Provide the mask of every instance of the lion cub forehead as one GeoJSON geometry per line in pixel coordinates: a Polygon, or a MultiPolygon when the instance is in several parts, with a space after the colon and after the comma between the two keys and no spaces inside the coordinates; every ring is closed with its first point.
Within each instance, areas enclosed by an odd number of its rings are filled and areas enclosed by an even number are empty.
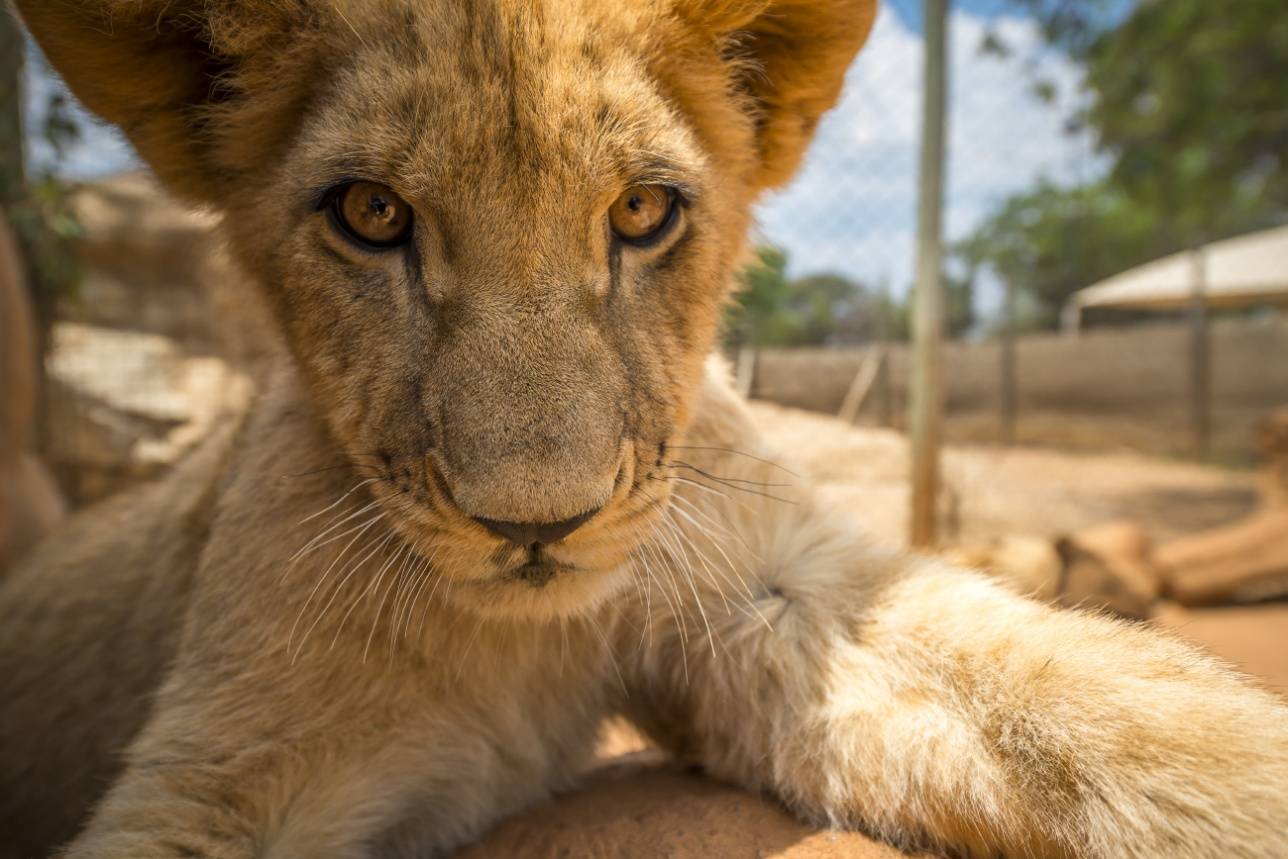
{"type": "Polygon", "coordinates": [[[315,112],[303,135],[303,160],[325,179],[355,172],[395,181],[408,193],[443,191],[445,185],[464,184],[458,191],[513,184],[517,173],[541,184],[586,187],[600,194],[642,176],[686,187],[695,186],[704,158],[688,126],[649,75],[639,14],[609,14],[586,3],[562,2],[408,3],[398,15],[370,16],[351,35],[345,56],[336,55],[335,83],[314,104],[315,112]]]}

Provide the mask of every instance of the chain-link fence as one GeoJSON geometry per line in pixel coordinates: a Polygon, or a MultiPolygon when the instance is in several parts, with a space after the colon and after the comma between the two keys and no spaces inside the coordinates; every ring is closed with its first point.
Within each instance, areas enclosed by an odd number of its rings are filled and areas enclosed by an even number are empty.
{"type": "MultiPolygon", "coordinates": [[[[1054,332],[1075,291],[1153,259],[1216,239],[1282,223],[1288,210],[1288,169],[1272,143],[1288,140],[1285,40],[1269,0],[1244,4],[1234,15],[1214,15],[1189,0],[1171,4],[965,0],[952,5],[949,17],[949,87],[944,229],[948,334],[963,343],[949,349],[945,380],[949,439],[1105,447],[1125,445],[1154,452],[1246,461],[1252,457],[1255,422],[1288,398],[1288,326],[1279,312],[1288,290],[1224,308],[1217,326],[1197,329],[1190,308],[1096,310],[1088,325],[1132,328],[1063,342],[1054,332]],[[1012,351],[1002,348],[1008,331],[1020,338],[1012,351]],[[1247,162],[1226,164],[1236,150],[1247,162]]],[[[742,320],[734,342],[761,348],[751,394],[826,411],[858,412],[860,420],[902,426],[907,384],[908,295],[912,289],[922,88],[922,20],[918,0],[893,0],[882,7],[869,43],[850,71],[843,101],[821,126],[812,154],[795,183],[762,205],[760,273],[750,286],[780,295],[778,318],[742,320]],[[862,348],[887,340],[889,358],[873,373],[862,348]],[[852,349],[809,357],[773,351],[802,346],[852,349]]],[[[1288,259],[1265,260],[1288,273],[1288,259]]]]}

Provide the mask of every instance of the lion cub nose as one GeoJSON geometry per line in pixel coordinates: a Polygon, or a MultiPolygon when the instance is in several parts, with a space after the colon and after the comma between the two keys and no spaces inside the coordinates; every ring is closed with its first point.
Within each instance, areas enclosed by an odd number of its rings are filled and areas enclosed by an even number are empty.
{"type": "Polygon", "coordinates": [[[554,543],[565,538],[591,519],[602,508],[595,508],[580,515],[560,521],[547,523],[521,523],[500,521],[479,517],[472,517],[480,524],[493,533],[520,546],[528,546],[535,543],[546,544],[554,543]]]}

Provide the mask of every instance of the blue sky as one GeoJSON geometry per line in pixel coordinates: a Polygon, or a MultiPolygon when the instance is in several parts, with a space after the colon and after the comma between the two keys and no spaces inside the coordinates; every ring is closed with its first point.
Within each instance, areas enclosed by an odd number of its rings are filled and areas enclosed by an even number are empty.
{"type": "MultiPolygon", "coordinates": [[[[791,272],[799,274],[832,270],[902,294],[912,281],[918,155],[921,119],[922,37],[901,12],[901,7],[919,6],[919,0],[901,0],[882,9],[869,43],[850,70],[841,103],[820,125],[819,135],[802,172],[788,188],[764,201],[759,218],[762,239],[787,248],[791,272]]],[[[950,95],[945,203],[945,234],[950,241],[964,237],[1008,195],[1030,188],[1040,177],[1067,184],[1094,178],[1106,168],[1088,136],[1068,136],[1064,126],[1083,99],[1079,69],[1062,55],[1045,47],[1034,21],[1020,15],[996,13],[1003,3],[956,4],[951,16],[949,41],[950,95]],[[1033,79],[1024,62],[1033,61],[1044,78],[1055,84],[1057,97],[1050,105],[1031,95],[1033,79]],[[979,45],[987,32],[997,32],[1014,50],[1008,60],[980,53],[979,45]],[[987,7],[987,15],[971,10],[987,7]]],[[[976,300],[984,316],[995,311],[1001,293],[996,283],[984,280],[976,300]]]]}
{"type": "MultiPolygon", "coordinates": [[[[766,199],[759,209],[760,239],[785,247],[793,274],[834,271],[902,294],[911,283],[921,99],[920,0],[888,0],[881,9],[871,40],[849,72],[842,102],[821,124],[817,140],[799,177],[787,188],[766,199]]],[[[1081,102],[1079,71],[1068,59],[1044,46],[1035,24],[1003,0],[955,0],[950,17],[950,100],[945,229],[949,240],[964,237],[1000,201],[1044,177],[1064,184],[1096,177],[1105,167],[1088,138],[1066,135],[1063,124],[1081,102]],[[1025,59],[1035,62],[1042,76],[1056,85],[1058,96],[1052,105],[1034,98],[1025,59]],[[998,32],[1015,51],[1007,60],[977,50],[986,32],[998,32]]],[[[135,166],[133,154],[117,133],[87,120],[85,134],[59,169],[71,177],[91,177],[135,166]]],[[[48,73],[30,75],[31,108],[35,114],[54,81],[48,73]]],[[[976,302],[986,316],[998,303],[995,285],[985,282],[976,302]]],[[[33,162],[46,165],[52,157],[42,140],[31,144],[33,162]]]]}

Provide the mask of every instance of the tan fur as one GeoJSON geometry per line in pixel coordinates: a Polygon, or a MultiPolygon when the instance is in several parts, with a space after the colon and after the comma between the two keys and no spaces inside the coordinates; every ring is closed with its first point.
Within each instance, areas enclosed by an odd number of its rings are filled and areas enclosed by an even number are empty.
{"type": "Polygon", "coordinates": [[[171,187],[220,208],[231,245],[274,309],[288,354],[234,440],[219,439],[168,480],[78,519],[16,572],[0,594],[0,842],[19,857],[71,836],[99,785],[111,783],[66,857],[420,857],[444,854],[499,818],[575,780],[603,715],[622,709],[679,754],[749,788],[770,790],[807,817],[967,856],[1281,857],[1288,806],[1288,708],[1189,648],[1146,630],[1028,603],[971,574],[871,550],[772,464],[719,370],[705,363],[756,194],[787,177],[872,20],[868,0],[764,3],[705,0],[620,4],[565,0],[293,0],[19,0],[34,33],[84,101],[125,128],[171,187]],[[348,177],[388,183],[417,208],[415,248],[373,257],[345,245],[315,206],[322,188],[348,177]],[[690,202],[673,240],[649,252],[612,250],[602,216],[621,188],[645,179],[685,186],[690,202]],[[573,535],[542,550],[564,566],[537,581],[513,572],[526,556],[469,519],[549,520],[606,505],[573,535]]]}

